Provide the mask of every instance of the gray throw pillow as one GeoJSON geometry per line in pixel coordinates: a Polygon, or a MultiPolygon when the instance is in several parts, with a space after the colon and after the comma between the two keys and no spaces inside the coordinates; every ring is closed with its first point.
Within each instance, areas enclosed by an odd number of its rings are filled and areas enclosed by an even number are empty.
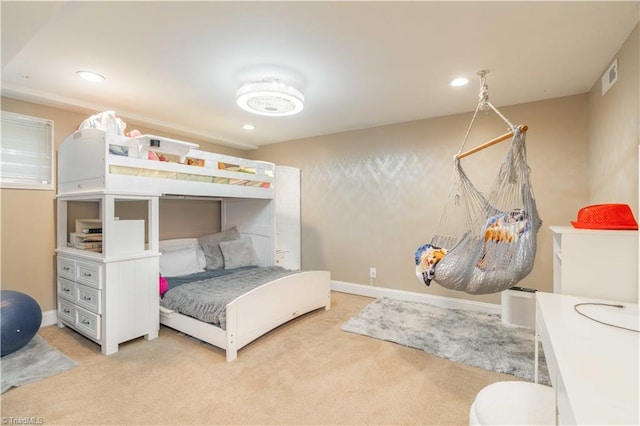
{"type": "Polygon", "coordinates": [[[256,255],[253,246],[251,238],[245,237],[240,239],[231,241],[220,242],[220,246],[224,259],[224,269],[233,269],[248,266],[256,266],[258,263],[256,255]]]}
{"type": "Polygon", "coordinates": [[[236,240],[240,239],[240,234],[235,226],[223,232],[198,237],[198,241],[205,255],[207,269],[222,269],[224,266],[224,259],[220,247],[220,242],[236,240]]]}

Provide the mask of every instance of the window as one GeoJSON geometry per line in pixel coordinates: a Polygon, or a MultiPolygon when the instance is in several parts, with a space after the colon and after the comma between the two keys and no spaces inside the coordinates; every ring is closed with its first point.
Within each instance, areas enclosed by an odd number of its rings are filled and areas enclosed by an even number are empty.
{"type": "Polygon", "coordinates": [[[53,137],[53,121],[2,111],[1,122],[0,163],[0,188],[53,190],[53,160],[54,156],[53,137]]]}

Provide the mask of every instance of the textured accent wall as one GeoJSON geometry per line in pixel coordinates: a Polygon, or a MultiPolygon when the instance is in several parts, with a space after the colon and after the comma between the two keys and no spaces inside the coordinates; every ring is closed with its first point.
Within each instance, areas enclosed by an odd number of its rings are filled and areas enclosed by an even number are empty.
{"type": "MultiPolygon", "coordinates": [[[[306,269],[325,269],[331,271],[332,279],[369,285],[369,267],[377,267],[375,286],[497,303],[500,295],[473,296],[445,289],[434,283],[428,288],[415,277],[413,256],[418,245],[428,242],[437,229],[448,194],[454,155],[458,152],[472,115],[463,114],[262,146],[251,157],[302,168],[302,266],[306,269]]],[[[534,271],[520,284],[546,291],[552,290],[552,251],[549,225],[568,225],[588,199],[587,158],[587,94],[500,108],[511,121],[529,125],[527,144],[534,191],[544,224],[538,236],[539,248],[534,271]]],[[[463,164],[477,187],[485,191],[493,181],[510,142],[505,142],[463,159],[463,164]]],[[[471,148],[506,132],[506,126],[494,113],[477,119],[466,147],[471,148]]]]}

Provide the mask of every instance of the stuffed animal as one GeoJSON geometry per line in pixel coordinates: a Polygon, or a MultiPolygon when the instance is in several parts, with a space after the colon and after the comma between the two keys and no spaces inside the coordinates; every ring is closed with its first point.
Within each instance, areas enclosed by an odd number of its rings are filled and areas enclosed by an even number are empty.
{"type": "Polygon", "coordinates": [[[447,249],[434,246],[430,244],[424,244],[418,248],[415,255],[416,273],[417,278],[428,286],[429,286],[434,277],[436,264],[446,255],[447,249]]]}
{"type": "Polygon", "coordinates": [[[477,263],[477,267],[482,270],[487,269],[485,258],[489,249],[489,243],[512,243],[516,241],[526,232],[530,229],[530,222],[528,218],[528,214],[523,209],[513,209],[507,212],[492,216],[486,223],[484,237],[484,245],[482,255],[477,263]]]}

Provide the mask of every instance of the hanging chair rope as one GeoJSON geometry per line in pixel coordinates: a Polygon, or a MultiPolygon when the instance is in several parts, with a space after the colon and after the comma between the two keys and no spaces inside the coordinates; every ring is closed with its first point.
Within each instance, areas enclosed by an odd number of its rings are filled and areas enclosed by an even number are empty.
{"type": "MultiPolygon", "coordinates": [[[[498,143],[513,137],[515,130],[515,126],[489,101],[488,86],[486,82],[486,74],[490,71],[482,70],[477,73],[480,77],[480,81],[481,85],[478,104],[473,115],[462,144],[455,158],[460,159],[498,143]],[[463,153],[462,151],[465,147],[479,111],[488,111],[492,110],[507,124],[509,131],[503,135],[489,141],[475,148],[473,148],[463,153]]],[[[521,131],[526,132],[529,128],[526,126],[519,126],[521,131]]]]}

